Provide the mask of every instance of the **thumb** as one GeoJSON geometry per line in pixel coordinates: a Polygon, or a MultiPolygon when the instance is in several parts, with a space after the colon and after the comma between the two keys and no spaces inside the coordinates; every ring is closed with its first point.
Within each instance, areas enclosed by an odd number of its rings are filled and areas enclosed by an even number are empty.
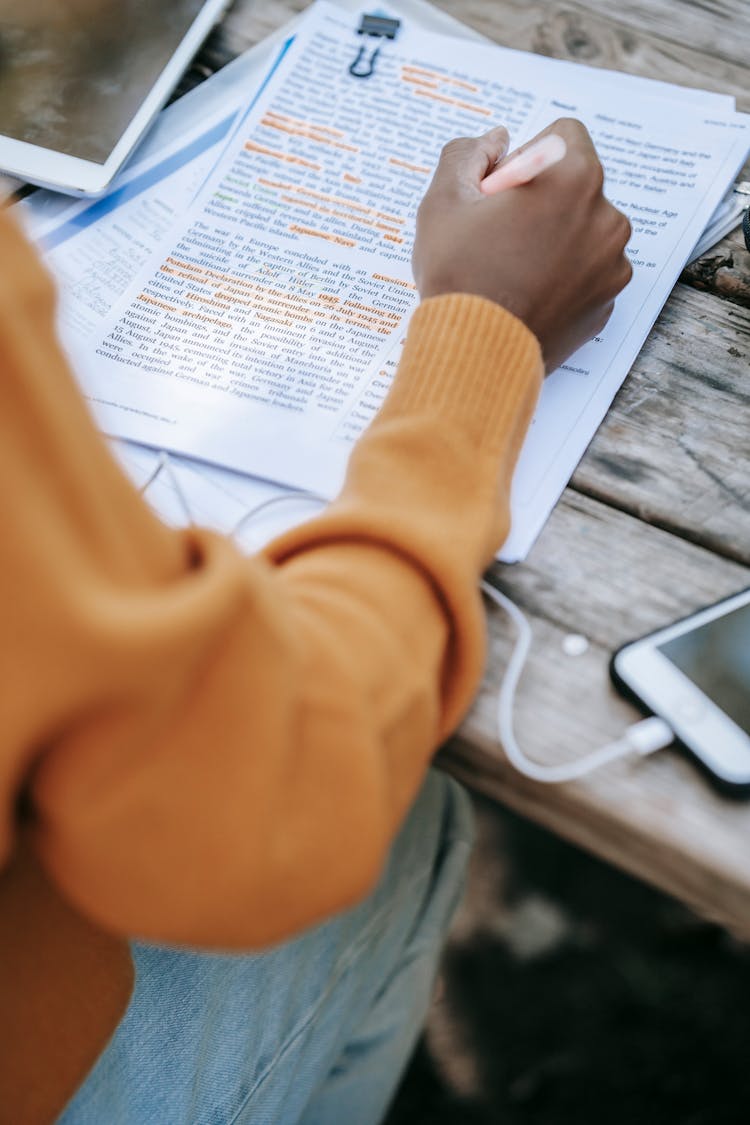
{"type": "Polygon", "coordinates": [[[549,133],[520,150],[518,150],[499,164],[482,183],[481,189],[484,194],[491,194],[528,183],[563,159],[567,153],[567,145],[563,137],[553,133],[549,133]]]}
{"type": "Polygon", "coordinates": [[[478,138],[458,138],[448,143],[443,149],[433,182],[436,188],[466,198],[476,198],[481,195],[480,185],[483,180],[507,152],[509,145],[509,136],[507,128],[498,125],[478,138]]]}

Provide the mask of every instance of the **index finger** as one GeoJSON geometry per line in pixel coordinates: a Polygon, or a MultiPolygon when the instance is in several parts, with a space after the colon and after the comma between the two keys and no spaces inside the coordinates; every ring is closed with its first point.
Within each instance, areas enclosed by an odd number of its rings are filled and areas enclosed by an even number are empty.
{"type": "Polygon", "coordinates": [[[449,191],[465,197],[476,198],[480,193],[480,184],[484,178],[507,152],[509,141],[508,130],[503,126],[497,126],[477,138],[462,138],[451,141],[444,148],[431,185],[436,189],[449,191]]]}
{"type": "Polygon", "coordinates": [[[534,142],[527,148],[520,152],[515,152],[492,171],[481,183],[481,189],[484,194],[491,194],[527,183],[560,162],[567,155],[567,143],[559,133],[550,133],[534,142]]]}
{"type": "Polygon", "coordinates": [[[595,147],[588,131],[581,121],[573,118],[560,118],[553,122],[527,141],[502,157],[497,163],[497,168],[503,167],[507,163],[523,153],[544,138],[553,134],[560,136],[566,142],[566,147],[569,152],[577,150],[581,153],[597,159],[595,147]]]}

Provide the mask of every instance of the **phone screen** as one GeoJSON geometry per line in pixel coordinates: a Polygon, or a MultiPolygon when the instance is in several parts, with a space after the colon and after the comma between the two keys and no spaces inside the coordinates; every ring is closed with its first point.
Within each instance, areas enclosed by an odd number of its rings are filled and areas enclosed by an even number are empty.
{"type": "Polygon", "coordinates": [[[750,602],[733,611],[658,646],[658,651],[668,659],[745,732],[750,734],[750,602]]]}
{"type": "Polygon", "coordinates": [[[103,165],[204,5],[205,0],[0,0],[0,135],[103,165]]]}

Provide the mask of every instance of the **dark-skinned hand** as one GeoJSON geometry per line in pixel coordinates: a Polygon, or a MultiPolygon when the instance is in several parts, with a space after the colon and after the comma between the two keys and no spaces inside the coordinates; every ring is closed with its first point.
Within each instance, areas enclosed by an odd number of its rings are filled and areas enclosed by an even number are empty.
{"type": "Polygon", "coordinates": [[[632,277],[632,269],[624,251],[631,234],[629,220],[603,197],[603,171],[587,129],[576,120],[562,118],[538,135],[555,132],[564,138],[568,151],[562,160],[528,183],[490,196],[481,191],[481,182],[506,154],[508,133],[500,126],[477,139],[455,139],[444,148],[436,173],[419,209],[413,263],[415,279],[422,299],[446,293],[472,293],[498,303],[519,317],[539,339],[548,373],[604,328],[611,314],[615,299],[632,277]]]}

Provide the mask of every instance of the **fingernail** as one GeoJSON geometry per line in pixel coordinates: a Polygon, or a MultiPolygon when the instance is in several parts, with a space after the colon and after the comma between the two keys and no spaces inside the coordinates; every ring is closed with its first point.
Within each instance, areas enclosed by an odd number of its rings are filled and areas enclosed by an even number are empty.
{"type": "Polygon", "coordinates": [[[487,194],[491,194],[527,183],[563,159],[567,151],[566,141],[560,136],[553,133],[544,137],[516,156],[512,157],[500,168],[490,174],[481,184],[481,190],[487,194]]]}

